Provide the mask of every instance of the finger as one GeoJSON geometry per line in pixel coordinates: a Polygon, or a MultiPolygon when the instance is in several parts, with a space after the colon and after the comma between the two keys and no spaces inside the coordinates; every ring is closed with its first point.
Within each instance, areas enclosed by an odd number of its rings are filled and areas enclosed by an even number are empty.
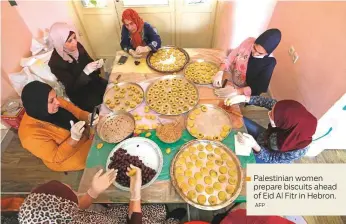
{"type": "Polygon", "coordinates": [[[71,119],[70,122],[71,127],[75,126],[74,125],[74,123],[71,119]]]}
{"type": "Polygon", "coordinates": [[[114,170],[115,169],[111,169],[109,170],[103,175],[108,176],[114,171],[114,170]]]}
{"type": "Polygon", "coordinates": [[[85,121],[80,121],[76,123],[75,126],[77,129],[78,130],[79,130],[85,125],[85,121]]]}
{"type": "Polygon", "coordinates": [[[127,167],[127,170],[128,172],[132,170],[131,169],[130,167],[127,167]]]}
{"type": "Polygon", "coordinates": [[[111,180],[116,178],[117,173],[116,175],[116,173],[112,173],[109,177],[108,175],[108,178],[111,184],[112,181],[111,180]]]}
{"type": "Polygon", "coordinates": [[[83,133],[85,129],[84,127],[78,131],[81,133],[83,133]]]}
{"type": "Polygon", "coordinates": [[[116,179],[116,176],[109,181],[112,183],[114,183],[116,179]]]}
{"type": "Polygon", "coordinates": [[[247,133],[243,133],[244,136],[248,138],[252,138],[252,136],[251,135],[247,133]]]}
{"type": "Polygon", "coordinates": [[[104,169],[101,169],[95,174],[94,178],[97,177],[98,177],[102,174],[103,170],[104,169]]]}

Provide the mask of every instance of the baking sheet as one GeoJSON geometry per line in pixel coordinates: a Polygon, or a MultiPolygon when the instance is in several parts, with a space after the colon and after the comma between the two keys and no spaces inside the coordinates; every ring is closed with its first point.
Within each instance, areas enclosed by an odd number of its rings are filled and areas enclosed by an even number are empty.
{"type": "Polygon", "coordinates": [[[128,82],[120,82],[122,83],[114,84],[112,87],[108,88],[103,98],[103,103],[108,109],[112,111],[116,111],[123,110],[128,112],[133,110],[139,106],[144,100],[144,91],[141,86],[136,83],[128,82]],[[121,102],[115,106],[114,101],[115,103],[115,95],[125,94],[124,98],[119,98],[117,99],[121,102]],[[134,93],[132,90],[128,89],[128,86],[132,86],[136,88],[139,92],[140,93],[134,93]],[[125,105],[126,101],[135,103],[135,107],[130,107],[129,105],[125,105]],[[107,100],[110,100],[113,105],[114,103],[114,107],[115,108],[111,108],[110,106],[111,105],[106,103],[107,100]],[[132,98],[135,96],[139,96],[136,98],[140,98],[141,100],[137,102],[132,98]],[[124,93],[121,93],[122,89],[125,89],[124,93]],[[118,86],[119,90],[117,91],[115,90],[118,86]]]}
{"type": "MultiPolygon", "coordinates": [[[[197,104],[199,100],[199,95],[197,87],[191,82],[184,78],[184,76],[180,75],[167,75],[160,78],[156,81],[150,84],[145,93],[145,97],[146,103],[150,108],[152,110],[160,114],[165,115],[179,115],[187,112],[194,108],[197,104]],[[173,87],[167,85],[165,81],[169,81],[170,82],[175,79],[179,80],[183,80],[182,82],[190,84],[196,92],[196,98],[193,105],[188,104],[188,111],[183,111],[180,113],[172,114],[168,109],[167,113],[163,113],[161,112],[156,110],[150,102],[149,102],[151,97],[148,94],[151,89],[151,88],[155,88],[155,84],[159,84],[161,81],[165,87],[165,91],[166,93],[172,89],[173,87]]],[[[170,105],[169,110],[170,109],[172,104],[169,101],[172,99],[178,98],[182,100],[179,96],[175,96],[169,97],[168,95],[164,95],[167,97],[167,102],[164,103],[170,105]]],[[[160,96],[156,96],[158,101],[162,98],[160,96]]]]}
{"type": "MultiPolygon", "coordinates": [[[[185,201],[191,205],[197,208],[204,210],[216,210],[221,209],[231,204],[238,196],[240,194],[243,182],[243,175],[241,167],[239,160],[235,154],[225,145],[219,142],[214,141],[202,140],[193,140],[183,145],[172,161],[170,169],[170,172],[172,183],[176,190],[183,199],[185,201]],[[197,196],[202,194],[202,195],[206,196],[206,203],[203,205],[197,203],[197,197],[193,200],[189,199],[185,193],[181,190],[178,184],[176,177],[177,172],[175,168],[177,166],[182,166],[177,164],[177,160],[186,152],[189,152],[189,147],[198,145],[200,144],[204,145],[204,149],[201,151],[197,149],[197,156],[199,152],[204,152],[208,155],[210,151],[206,150],[205,145],[211,144],[215,148],[221,148],[221,154],[223,153],[227,154],[227,159],[231,160],[234,165],[231,169],[227,166],[227,179],[225,183],[221,183],[221,191],[226,191],[226,186],[230,185],[228,181],[229,177],[228,173],[230,169],[235,173],[236,178],[236,182],[233,186],[234,190],[232,195],[227,194],[227,200],[220,202],[219,198],[217,205],[210,205],[208,201],[209,196],[216,196],[218,199],[218,192],[220,191],[214,191],[212,194],[208,195],[205,191],[201,193],[197,193],[197,196]]],[[[201,179],[197,180],[197,184],[202,184],[205,188],[204,177],[207,175],[203,175],[201,179]]],[[[201,169],[194,165],[192,169],[191,168],[193,175],[201,169]]],[[[212,169],[216,171],[220,176],[219,167],[216,163],[212,169]]],[[[195,190],[195,187],[189,186],[188,187],[187,191],[195,190]]],[[[194,164],[196,163],[190,158],[185,160],[187,162],[191,162],[194,164]]],[[[207,158],[203,159],[204,164],[202,167],[206,167],[207,158]]],[[[184,182],[188,182],[188,177],[184,175],[184,182]]],[[[212,186],[216,182],[214,177],[213,179],[213,183],[207,186],[212,186]]],[[[220,158],[215,152],[216,158],[220,158]]],[[[222,166],[225,166],[225,162],[224,162],[222,166]]],[[[203,160],[202,159],[198,158],[199,160],[203,160]]]]}
{"type": "Polygon", "coordinates": [[[206,70],[202,69],[203,66],[200,66],[201,64],[206,63],[212,65],[212,70],[211,70],[213,74],[211,77],[212,78],[215,76],[218,71],[219,67],[218,65],[214,63],[209,61],[205,61],[204,59],[196,59],[186,64],[186,65],[184,69],[184,74],[186,78],[187,79],[199,85],[208,85],[213,83],[213,79],[209,82],[201,82],[193,80],[187,73],[192,70],[191,69],[190,66],[193,65],[200,65],[194,70],[197,74],[199,70],[200,72],[199,78],[200,77],[205,77],[207,76],[203,74],[205,74],[206,70]]]}
{"type": "MultiPolygon", "coordinates": [[[[185,65],[189,62],[190,58],[187,52],[182,48],[181,48],[174,46],[166,46],[162,47],[158,50],[163,50],[176,49],[183,53],[185,57],[186,61],[185,62],[182,66],[177,69],[175,69],[164,71],[157,69],[159,68],[154,67],[150,61],[151,57],[153,56],[154,52],[150,52],[147,56],[146,61],[149,67],[154,70],[161,73],[171,73],[178,72],[184,69],[185,65]]],[[[174,64],[175,60],[176,60],[174,56],[172,55],[170,58],[165,60],[162,64],[174,64]]]]}
{"type": "Polygon", "coordinates": [[[217,139],[207,139],[210,137],[218,136],[220,137],[219,141],[221,141],[228,136],[232,129],[232,122],[228,114],[221,108],[215,105],[211,104],[199,104],[192,110],[188,114],[186,118],[186,122],[187,129],[191,135],[197,138],[202,139],[213,140],[217,139]],[[194,124],[193,128],[197,129],[198,133],[202,133],[203,137],[198,136],[198,134],[192,133],[192,128],[188,124],[190,115],[194,114],[194,110],[201,110],[202,105],[208,108],[206,112],[201,111],[199,115],[195,115],[194,124]],[[229,125],[230,129],[225,137],[221,137],[220,134],[224,125],[229,125]]]}

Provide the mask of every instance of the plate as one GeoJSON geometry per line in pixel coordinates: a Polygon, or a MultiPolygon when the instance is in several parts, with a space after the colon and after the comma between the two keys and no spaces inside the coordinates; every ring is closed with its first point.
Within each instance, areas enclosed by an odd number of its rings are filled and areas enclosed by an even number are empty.
{"type": "Polygon", "coordinates": [[[239,195],[241,191],[243,183],[243,172],[239,160],[233,151],[232,151],[225,145],[219,142],[204,140],[192,140],[181,147],[179,151],[171,162],[170,173],[173,186],[182,199],[192,206],[204,210],[216,210],[224,208],[231,204],[239,195]],[[204,152],[206,156],[209,154],[214,154],[215,160],[209,160],[209,156],[202,159],[198,156],[200,152],[204,152]],[[203,176],[199,178],[192,178],[196,181],[194,185],[189,182],[190,176],[195,177],[196,172],[203,176]],[[216,161],[216,160],[221,161],[222,164],[213,163],[213,167],[211,168],[206,165],[208,161],[216,161]],[[197,198],[202,195],[206,198],[206,202],[203,204],[198,203],[197,198]],[[216,204],[213,205],[208,202],[210,196],[216,197],[216,204]],[[221,201],[218,194],[220,191],[224,191],[226,198],[221,201]],[[190,169],[192,174],[186,173],[187,164],[191,162],[193,165],[190,169]],[[195,191],[196,195],[192,198],[187,196],[186,192],[195,191]],[[205,183],[205,177],[208,176],[212,179],[210,184],[205,183]],[[203,190],[199,192],[196,191],[197,184],[203,186],[203,190]],[[213,187],[213,191],[208,193],[205,190],[207,186],[213,187]],[[196,147],[195,152],[191,153],[190,145],[196,147]],[[181,165],[181,157],[185,157],[185,165],[181,165]],[[212,151],[207,150],[206,147],[209,143],[212,147],[212,151]],[[219,187],[218,191],[214,187],[215,182],[218,182],[219,187]],[[224,167],[226,169],[225,173],[221,173],[220,167],[224,167]],[[202,145],[205,147],[200,151],[196,146],[202,145]],[[217,176],[211,176],[211,170],[215,170],[214,174],[217,176]],[[224,177],[223,182],[219,180],[220,175],[224,177]],[[198,168],[196,161],[200,161],[201,165],[198,168]],[[182,180],[177,180],[177,176],[182,176],[182,180]],[[215,148],[219,148],[219,154],[217,154],[215,148]],[[191,155],[196,155],[198,158],[191,158],[191,155]],[[202,173],[202,169],[208,170],[202,173]]]}
{"type": "MultiPolygon", "coordinates": [[[[129,113],[125,111],[115,111],[117,112],[112,112],[105,116],[101,117],[99,122],[97,126],[97,132],[100,138],[104,141],[110,143],[117,143],[129,137],[133,134],[135,127],[135,121],[132,115],[129,113]],[[133,122],[132,123],[133,128],[129,129],[123,136],[119,137],[119,140],[117,141],[111,141],[105,136],[104,129],[104,125],[120,116],[124,116],[128,117],[129,121],[133,122]]],[[[108,130],[110,129],[108,128],[107,128],[108,130]]]]}
{"type": "Polygon", "coordinates": [[[149,67],[154,70],[161,73],[171,73],[178,72],[184,69],[184,66],[189,62],[190,58],[188,54],[184,49],[174,46],[163,46],[165,47],[161,47],[157,52],[150,52],[147,56],[146,61],[149,67]],[[180,51],[183,55],[185,58],[185,62],[179,66],[173,67],[174,68],[169,68],[166,70],[162,70],[162,65],[172,65],[174,64],[176,60],[176,56],[172,55],[168,58],[164,60],[160,60],[160,62],[158,62],[159,66],[152,63],[150,62],[152,61],[151,59],[161,51],[170,51],[168,50],[173,50],[180,51]]]}
{"type": "Polygon", "coordinates": [[[218,67],[215,63],[208,61],[203,60],[205,59],[197,59],[187,64],[184,69],[184,74],[187,79],[197,84],[203,85],[207,85],[212,83],[213,82],[213,78],[219,70],[219,65],[218,67]]]}
{"type": "Polygon", "coordinates": [[[116,84],[107,90],[104,95],[103,100],[104,105],[110,110],[112,111],[116,111],[123,110],[129,112],[137,108],[144,100],[144,91],[141,86],[135,83],[129,82],[123,82],[116,84]],[[115,103],[116,100],[118,100],[118,104],[115,103]],[[106,103],[109,99],[110,103],[106,103]],[[136,99],[132,98],[136,96],[137,96],[136,99]],[[125,97],[121,97],[122,94],[125,97]],[[129,86],[133,87],[131,88],[131,90],[129,86]],[[137,91],[137,93],[135,92],[133,91],[137,91]],[[133,102],[133,106],[131,105],[133,102]],[[113,103],[113,107],[111,106],[113,103]],[[123,91],[125,92],[120,92],[123,91]]]}
{"type": "Polygon", "coordinates": [[[194,84],[186,79],[181,75],[167,75],[160,78],[154,82],[149,85],[146,91],[145,96],[146,103],[150,108],[152,110],[160,114],[165,115],[179,115],[185,113],[189,111],[197,105],[199,98],[198,90],[194,84]]]}
{"type": "MultiPolygon", "coordinates": [[[[106,168],[109,171],[108,167],[112,159],[110,159],[117,150],[121,148],[127,150],[127,153],[133,156],[138,156],[141,161],[147,166],[155,170],[156,174],[151,181],[144,185],[142,185],[141,190],[151,185],[157,179],[161,172],[163,164],[163,156],[161,150],[157,144],[151,140],[146,138],[140,137],[133,137],[122,142],[117,145],[110,153],[107,159],[106,168]]],[[[130,188],[122,186],[116,182],[114,182],[115,187],[125,191],[130,191],[130,188]]]]}
{"type": "Polygon", "coordinates": [[[188,132],[193,136],[199,139],[213,140],[217,141],[221,141],[226,138],[230,132],[232,127],[232,123],[228,113],[221,108],[215,105],[209,104],[199,104],[192,110],[188,114],[186,118],[186,124],[188,132]],[[229,130],[223,132],[223,128],[226,124],[228,126],[229,130]],[[201,107],[206,107],[207,111],[203,112],[201,107]],[[195,114],[196,110],[201,112],[199,114],[195,114]],[[195,119],[191,120],[194,114],[195,119]],[[189,125],[194,122],[193,126],[189,125]]]}

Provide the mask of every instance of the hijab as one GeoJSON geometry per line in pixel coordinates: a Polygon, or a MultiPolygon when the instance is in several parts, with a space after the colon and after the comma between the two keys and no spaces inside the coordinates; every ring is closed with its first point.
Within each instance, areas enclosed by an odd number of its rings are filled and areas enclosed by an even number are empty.
{"type": "Polygon", "coordinates": [[[70,130],[71,126],[70,125],[70,120],[74,121],[75,123],[79,121],[74,115],[65,109],[60,107],[57,113],[51,114],[48,113],[48,97],[49,93],[53,88],[47,84],[38,81],[34,81],[27,84],[23,89],[21,96],[24,108],[25,108],[26,112],[29,116],[39,120],[51,123],[67,130],[70,130]]]}
{"type": "Polygon", "coordinates": [[[54,24],[53,24],[50,30],[49,36],[50,42],[53,46],[62,59],[71,63],[73,62],[73,57],[78,62],[79,52],[77,48],[75,51],[71,51],[67,50],[64,46],[69,37],[73,34],[76,34],[77,41],[79,38],[74,28],[66,23],[63,23],[59,22],[54,24]]]}
{"type": "Polygon", "coordinates": [[[19,210],[18,217],[19,223],[33,223],[37,224],[56,223],[67,224],[65,223],[74,224],[87,224],[91,223],[106,224],[119,224],[126,223],[127,214],[126,213],[127,209],[122,209],[123,213],[120,217],[115,211],[116,208],[99,212],[91,210],[84,210],[79,208],[77,195],[68,186],[58,181],[51,181],[41,185],[32,191],[25,199],[19,210]]]}
{"type": "Polygon", "coordinates": [[[144,45],[141,34],[143,30],[144,24],[143,20],[142,19],[135,10],[131,9],[127,9],[123,12],[122,17],[122,22],[125,23],[124,20],[129,20],[136,24],[137,28],[137,31],[134,33],[130,33],[131,37],[131,41],[132,45],[135,49],[139,46],[144,46],[144,45]]]}
{"type": "Polygon", "coordinates": [[[294,224],[294,223],[286,219],[279,216],[247,216],[246,211],[245,209],[237,209],[237,210],[229,212],[227,216],[222,220],[220,224],[294,224]]]}
{"type": "Polygon", "coordinates": [[[269,123],[269,132],[274,133],[272,132],[277,132],[277,141],[279,150],[283,152],[290,151],[303,148],[307,146],[311,143],[313,134],[315,133],[317,125],[317,120],[303,105],[296,101],[292,100],[283,100],[276,103],[274,107],[274,122],[277,128],[273,128],[269,123]]]}
{"type": "Polygon", "coordinates": [[[251,47],[249,55],[249,60],[247,65],[246,78],[246,83],[252,87],[252,92],[256,95],[267,90],[272,74],[263,74],[263,77],[259,77],[259,72],[268,67],[275,67],[276,61],[272,54],[273,52],[279,44],[281,40],[281,34],[280,30],[276,29],[269,29],[263,33],[255,40],[255,44],[259,44],[266,50],[267,54],[262,58],[257,58],[253,56],[251,51],[252,47],[251,47]]]}
{"type": "Polygon", "coordinates": [[[255,44],[259,44],[260,45],[266,50],[267,54],[265,57],[269,57],[279,44],[281,40],[281,31],[275,28],[273,29],[269,29],[263,33],[255,40],[255,44]]]}

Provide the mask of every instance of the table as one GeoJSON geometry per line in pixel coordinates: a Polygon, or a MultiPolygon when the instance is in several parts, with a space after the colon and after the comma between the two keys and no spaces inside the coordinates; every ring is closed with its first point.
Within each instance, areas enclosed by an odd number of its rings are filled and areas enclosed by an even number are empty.
{"type": "MultiPolygon", "coordinates": [[[[162,76],[162,73],[155,72],[148,67],[144,58],[139,59],[141,63],[137,67],[134,63],[134,59],[130,56],[126,63],[122,65],[116,64],[121,55],[127,54],[124,51],[118,51],[112,73],[109,78],[109,83],[113,83],[120,74],[121,76],[118,82],[127,81],[139,83],[140,82],[151,82],[162,76]]],[[[144,203],[184,203],[183,199],[176,193],[173,186],[169,180],[165,181],[157,181],[149,187],[143,190],[142,191],[142,199],[144,203]]],[[[224,51],[212,49],[185,49],[190,56],[190,60],[198,59],[202,59],[219,64],[223,61],[226,56],[224,51]]],[[[127,203],[129,200],[129,193],[118,189],[113,185],[94,202],[97,203],[127,203]]],[[[200,97],[199,103],[219,104],[223,101],[216,97],[211,86],[198,86],[200,97]]],[[[90,168],[85,168],[83,175],[81,179],[78,191],[79,193],[83,193],[87,191],[90,185],[93,176],[102,167],[101,165],[90,168]]],[[[246,183],[245,180],[239,197],[245,198],[246,183]]],[[[110,111],[102,105],[100,113],[102,115],[106,114],[110,111]]],[[[231,109],[235,110],[239,113],[241,113],[239,106],[235,106],[231,109]]],[[[245,126],[235,130],[245,132],[246,132],[245,126]]],[[[244,177],[246,176],[245,169],[243,169],[244,177]]],[[[95,139],[93,144],[97,144],[97,139],[95,139]]],[[[181,71],[177,74],[183,74],[181,71]]]]}

